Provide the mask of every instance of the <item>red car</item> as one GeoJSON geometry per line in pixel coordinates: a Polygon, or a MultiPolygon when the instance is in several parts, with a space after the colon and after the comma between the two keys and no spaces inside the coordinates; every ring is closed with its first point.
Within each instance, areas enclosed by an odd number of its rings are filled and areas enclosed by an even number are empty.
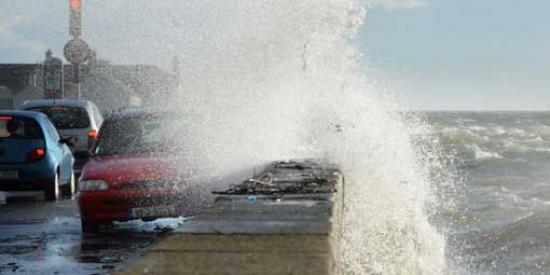
{"type": "Polygon", "coordinates": [[[182,128],[177,126],[177,117],[172,114],[157,113],[142,111],[127,111],[113,114],[106,119],[99,132],[97,141],[92,152],[92,156],[83,168],[79,183],[78,203],[81,215],[82,230],[86,233],[96,232],[101,224],[109,224],[113,221],[126,221],[135,219],[152,220],[161,217],[172,217],[179,216],[182,211],[182,206],[185,175],[183,171],[181,162],[178,157],[183,139],[182,128]]]}

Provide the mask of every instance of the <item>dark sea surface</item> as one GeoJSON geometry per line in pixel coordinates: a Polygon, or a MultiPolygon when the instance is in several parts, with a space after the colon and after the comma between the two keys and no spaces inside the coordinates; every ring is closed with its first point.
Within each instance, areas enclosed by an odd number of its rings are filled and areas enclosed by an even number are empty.
{"type": "Polygon", "coordinates": [[[455,197],[452,207],[442,210],[441,223],[446,224],[447,254],[449,269],[459,274],[550,274],[550,112],[430,112],[425,114],[429,123],[440,137],[445,154],[455,156],[458,179],[454,187],[455,197]]]}

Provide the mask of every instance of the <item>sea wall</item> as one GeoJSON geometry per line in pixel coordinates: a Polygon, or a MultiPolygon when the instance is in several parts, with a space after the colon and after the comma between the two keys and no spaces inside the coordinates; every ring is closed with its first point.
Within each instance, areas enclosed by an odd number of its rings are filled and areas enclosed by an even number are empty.
{"type": "Polygon", "coordinates": [[[182,228],[173,233],[153,246],[144,257],[135,261],[118,274],[338,274],[343,211],[343,177],[335,170],[318,167],[294,170],[287,167],[280,169],[272,167],[265,170],[276,178],[283,179],[286,186],[304,186],[304,182],[308,182],[308,189],[297,189],[293,192],[267,192],[254,189],[243,192],[230,192],[219,194],[210,208],[193,219],[186,221],[182,228]]]}

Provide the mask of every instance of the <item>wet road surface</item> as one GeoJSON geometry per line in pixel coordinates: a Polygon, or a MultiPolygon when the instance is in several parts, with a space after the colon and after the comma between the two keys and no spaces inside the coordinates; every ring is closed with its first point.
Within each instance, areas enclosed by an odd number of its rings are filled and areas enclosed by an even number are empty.
{"type": "Polygon", "coordinates": [[[144,253],[147,248],[169,231],[183,224],[183,219],[163,219],[147,223],[139,221],[135,221],[124,223],[116,223],[113,227],[103,228],[102,232],[96,235],[89,236],[81,234],[80,221],[75,201],[66,199],[54,202],[16,201],[0,206],[0,274],[107,274],[122,267],[128,262],[144,253]]]}

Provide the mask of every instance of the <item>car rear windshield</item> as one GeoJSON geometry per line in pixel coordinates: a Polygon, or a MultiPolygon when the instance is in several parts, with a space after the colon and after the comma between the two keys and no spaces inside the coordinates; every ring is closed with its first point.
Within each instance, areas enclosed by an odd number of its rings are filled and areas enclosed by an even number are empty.
{"type": "Polygon", "coordinates": [[[128,155],[152,152],[161,152],[172,151],[177,148],[182,138],[181,127],[178,127],[175,119],[167,116],[159,117],[131,118],[109,120],[102,125],[95,150],[96,155],[128,155]]]}
{"type": "Polygon", "coordinates": [[[41,128],[39,126],[33,119],[21,117],[0,115],[0,139],[40,139],[43,137],[41,128]]]}
{"type": "Polygon", "coordinates": [[[90,120],[88,114],[84,108],[78,107],[56,106],[45,106],[41,107],[36,107],[27,109],[33,111],[41,112],[47,115],[56,127],[58,129],[79,129],[86,128],[90,126],[90,120]]]}

